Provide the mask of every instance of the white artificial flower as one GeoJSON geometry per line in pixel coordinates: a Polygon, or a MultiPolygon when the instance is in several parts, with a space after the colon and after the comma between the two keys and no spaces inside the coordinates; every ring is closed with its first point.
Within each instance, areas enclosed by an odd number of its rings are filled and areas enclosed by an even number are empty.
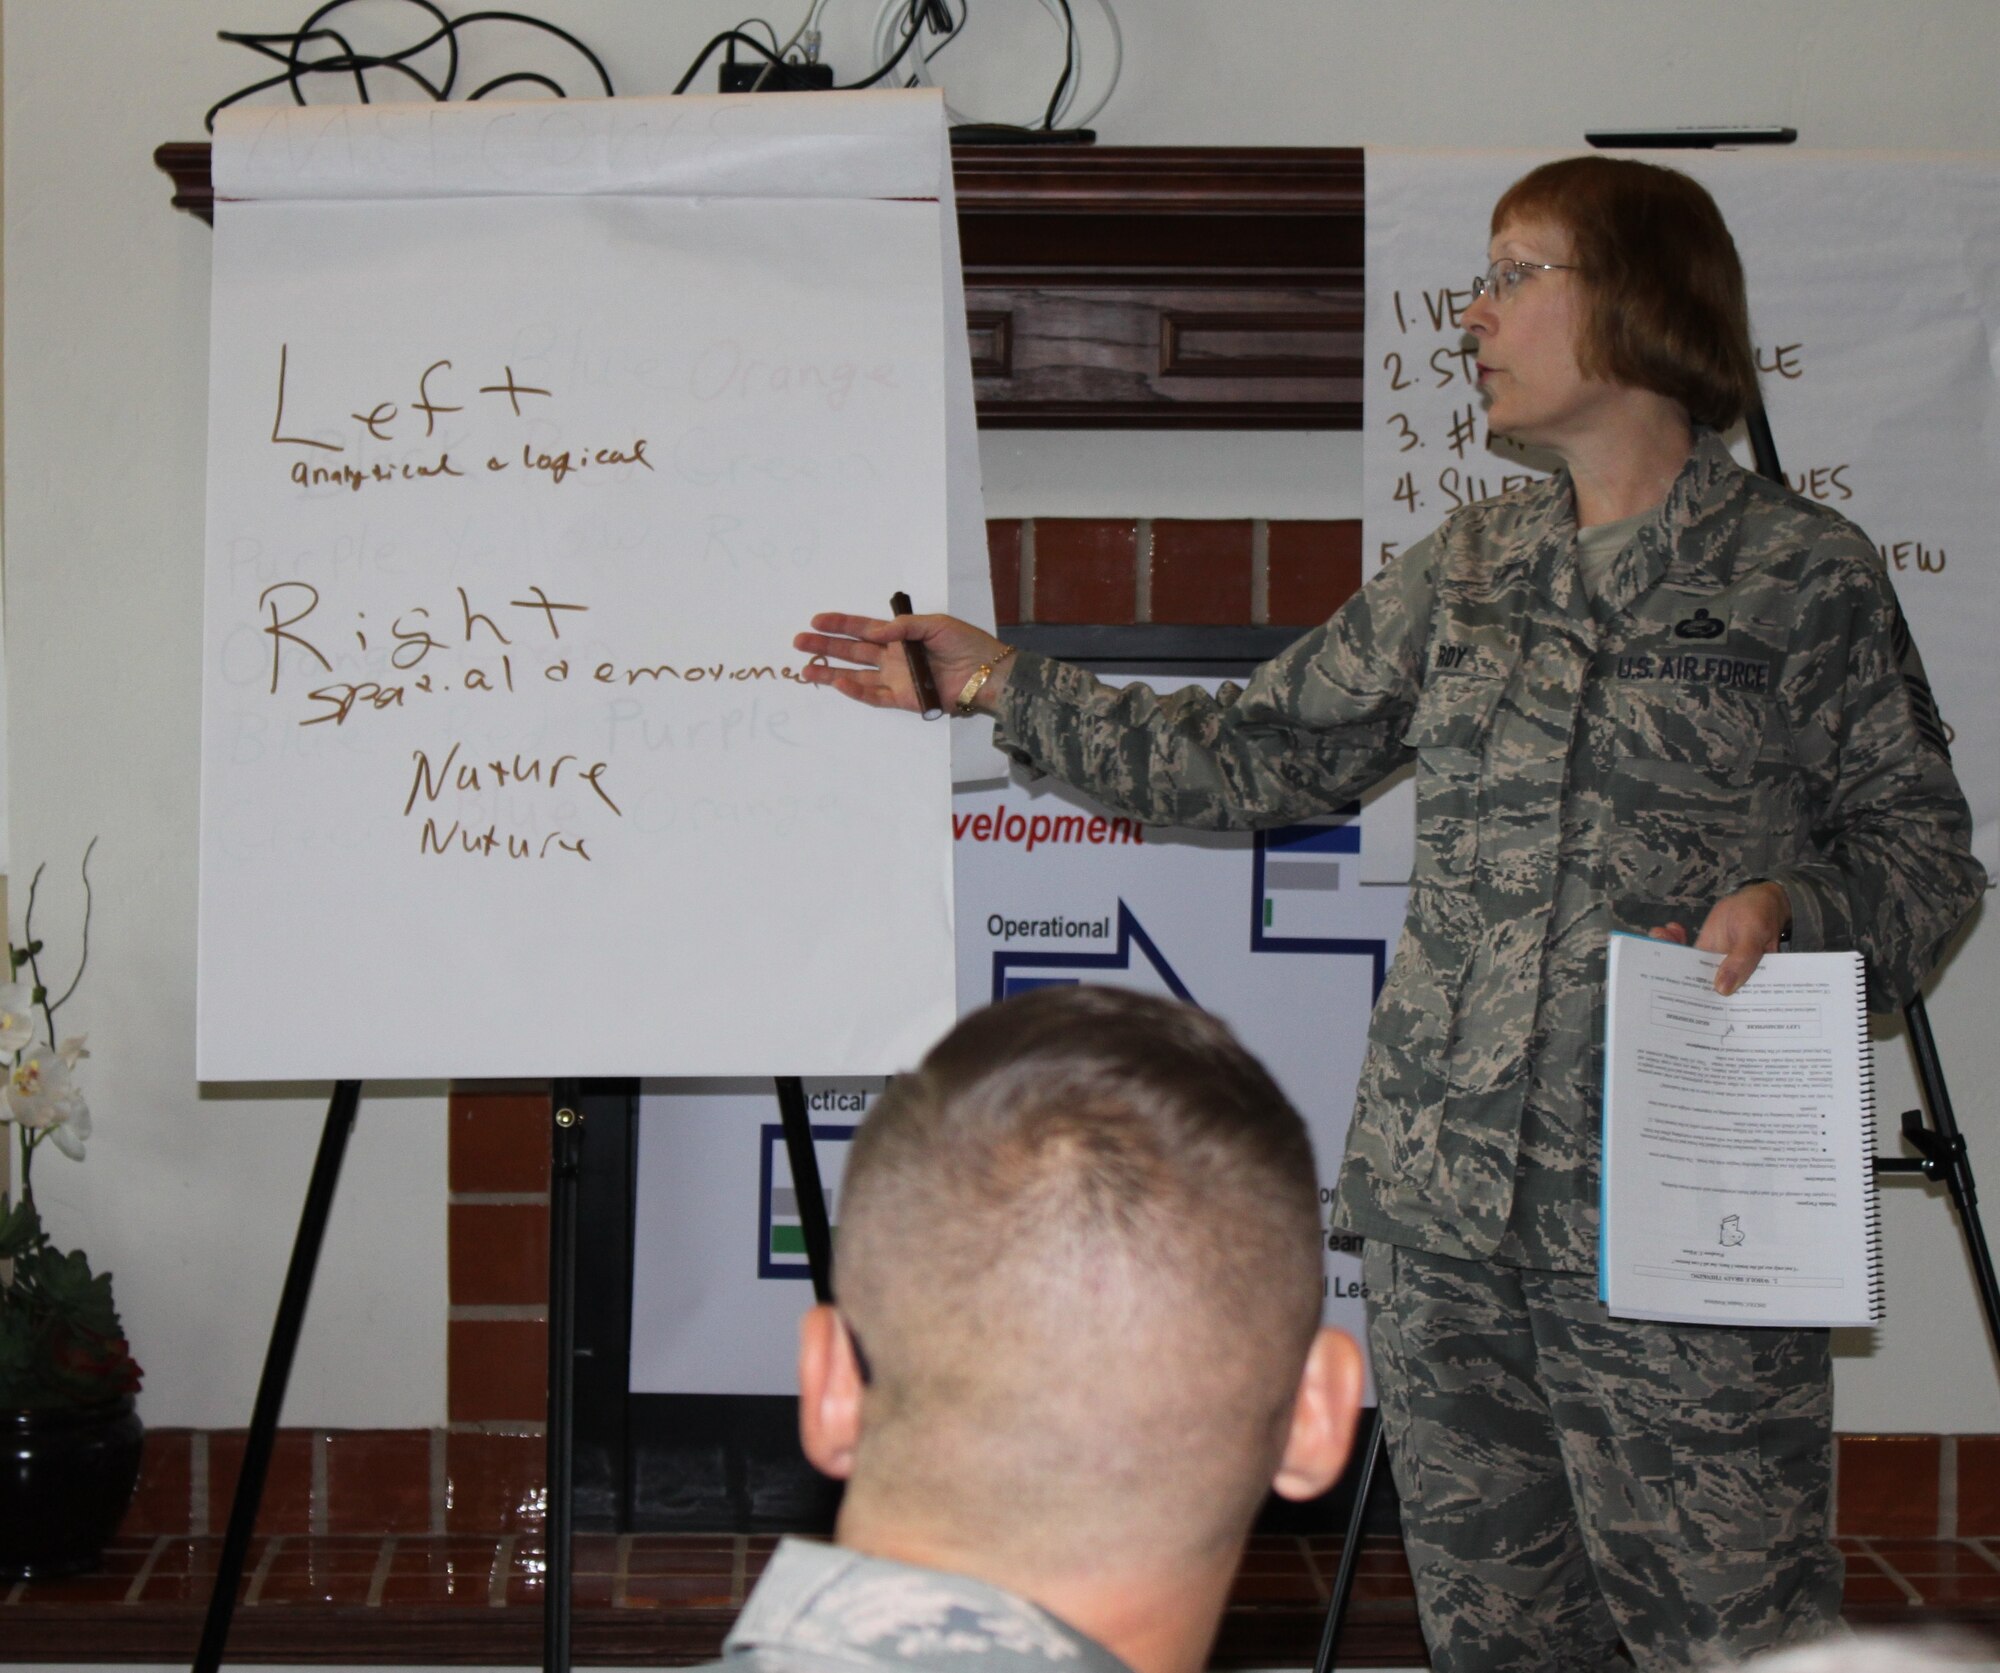
{"type": "Polygon", "coordinates": [[[66,1038],[60,1042],[57,1051],[62,1060],[69,1068],[74,1069],[77,1063],[91,1055],[85,1044],[87,1036],[79,1035],[66,1038]]]}
{"type": "Polygon", "coordinates": [[[33,1043],[35,1022],[32,985],[23,983],[11,982],[0,986],[0,1051],[11,1055],[33,1043]]]}
{"type": "Polygon", "coordinates": [[[8,1075],[5,1100],[14,1119],[30,1130],[49,1130],[64,1153],[80,1158],[82,1139],[88,1136],[90,1125],[88,1107],[72,1079],[70,1067],[59,1051],[41,1043],[27,1049],[8,1075]],[[65,1142],[62,1130],[67,1128],[70,1142],[65,1142]]]}
{"type": "Polygon", "coordinates": [[[48,1138],[69,1158],[79,1162],[84,1159],[85,1143],[92,1130],[91,1115],[81,1093],[72,1088],[63,1106],[63,1113],[48,1130],[48,1138]]]}

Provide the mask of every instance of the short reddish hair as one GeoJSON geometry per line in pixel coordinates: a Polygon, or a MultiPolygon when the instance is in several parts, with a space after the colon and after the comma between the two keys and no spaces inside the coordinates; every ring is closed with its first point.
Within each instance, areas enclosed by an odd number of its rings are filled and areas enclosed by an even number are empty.
{"type": "Polygon", "coordinates": [[[1565,231],[1589,298],[1577,360],[1585,373],[1653,391],[1679,402],[1695,422],[1725,430],[1759,401],[1742,266],[1735,244],[1713,199],[1698,182],[1678,171],[1634,160],[1591,155],[1564,159],[1536,168],[1509,187],[1494,207],[1491,226],[1496,234],[1508,223],[1542,223],[1565,231]]]}

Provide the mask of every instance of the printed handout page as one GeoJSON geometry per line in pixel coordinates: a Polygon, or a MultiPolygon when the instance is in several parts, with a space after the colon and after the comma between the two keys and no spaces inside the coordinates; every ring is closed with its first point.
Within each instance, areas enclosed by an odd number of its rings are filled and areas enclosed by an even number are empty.
{"type": "Polygon", "coordinates": [[[1857,953],[1791,953],[1767,957],[1737,993],[1722,997],[1712,986],[1720,955],[1622,933],[1611,938],[1607,1009],[1600,1290],[1614,1316],[1777,1326],[1858,1325],[1880,1318],[1879,1260],[1872,1164],[1873,1118],[1861,958],[1857,953]]]}

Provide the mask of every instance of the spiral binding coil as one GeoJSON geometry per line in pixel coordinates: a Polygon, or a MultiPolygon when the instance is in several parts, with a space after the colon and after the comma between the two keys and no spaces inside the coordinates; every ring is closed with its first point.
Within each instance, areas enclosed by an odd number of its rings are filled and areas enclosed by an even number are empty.
{"type": "Polygon", "coordinates": [[[1869,1034],[1865,988],[1859,958],[1856,962],[1856,1000],[1860,1034],[1860,1106],[1859,1137],[1862,1148],[1861,1157],[1869,1321],[1878,1324],[1885,1314],[1884,1274],[1878,1186],[1873,1161],[1879,1149],[1873,1051],[1869,1034]]]}

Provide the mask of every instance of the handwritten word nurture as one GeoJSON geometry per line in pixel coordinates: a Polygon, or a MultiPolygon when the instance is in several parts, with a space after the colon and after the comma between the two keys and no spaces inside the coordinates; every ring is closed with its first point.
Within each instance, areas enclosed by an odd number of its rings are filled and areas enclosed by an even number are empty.
{"type": "MultiPolygon", "coordinates": [[[[526,784],[558,789],[566,780],[586,786],[614,816],[625,817],[603,781],[610,764],[602,760],[586,764],[572,752],[546,758],[518,753],[484,759],[461,759],[463,743],[455,740],[442,758],[436,761],[422,748],[412,751],[415,766],[402,813],[408,819],[436,802],[448,791],[470,796],[526,784]]],[[[441,816],[425,813],[418,835],[419,854],[455,854],[486,858],[541,859],[567,856],[590,861],[586,838],[560,829],[541,831],[505,831],[494,821],[480,829],[457,818],[440,824],[441,816]]]]}

